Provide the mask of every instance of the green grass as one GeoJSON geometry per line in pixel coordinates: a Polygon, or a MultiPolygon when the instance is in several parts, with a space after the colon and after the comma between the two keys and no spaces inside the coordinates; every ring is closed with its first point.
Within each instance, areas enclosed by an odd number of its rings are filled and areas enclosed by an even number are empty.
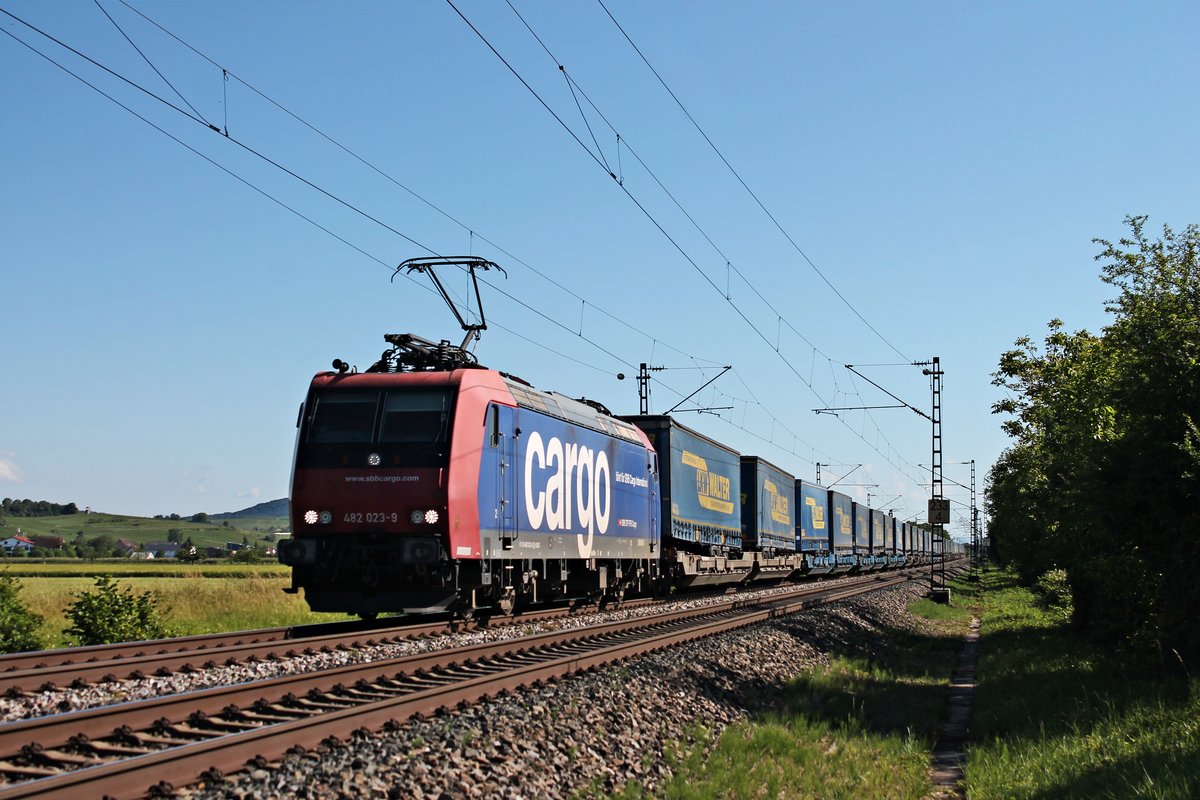
{"type": "MultiPolygon", "coordinates": [[[[224,575],[207,567],[200,571],[181,572],[175,577],[120,576],[119,584],[136,592],[155,591],[169,626],[178,635],[230,631],[305,624],[350,618],[339,614],[317,614],[309,611],[301,594],[292,595],[282,592],[291,580],[276,569],[252,574],[243,566],[240,574],[232,571],[224,575]]],[[[70,625],[63,613],[73,599],[72,593],[94,590],[93,577],[65,576],[64,577],[22,578],[22,598],[30,609],[45,619],[40,635],[48,647],[57,647],[75,644],[63,631],[70,625]]]]}
{"type": "Polygon", "coordinates": [[[974,593],[961,587],[955,590],[952,584],[952,592],[958,596],[955,603],[948,604],[935,602],[926,598],[922,598],[909,605],[909,611],[928,620],[947,623],[968,623],[972,616],[972,610],[962,605],[964,596],[968,598],[974,597],[974,593]]]}
{"type": "Polygon", "coordinates": [[[1200,680],[1189,680],[1180,665],[1120,664],[1075,637],[1062,613],[1042,609],[1029,591],[1018,586],[1009,575],[992,571],[983,578],[987,590],[979,598],[983,616],[982,651],[967,774],[969,796],[974,800],[1009,798],[1100,798],[1107,800],[1126,798],[1186,799],[1200,796],[1200,680]]]}
{"type": "MultiPolygon", "coordinates": [[[[928,790],[928,748],[919,735],[882,735],[863,728],[852,718],[838,724],[783,712],[774,718],[763,718],[728,729],[714,743],[710,734],[701,730],[692,735],[697,745],[685,756],[676,755],[675,776],[661,796],[686,800],[706,798],[921,798],[928,790]]],[[[627,786],[625,797],[636,797],[627,786]]]]}
{"type": "Polygon", "coordinates": [[[674,800],[699,800],[739,798],[851,798],[861,800],[927,797],[930,790],[929,767],[936,728],[945,700],[945,689],[971,613],[919,600],[911,610],[927,619],[924,631],[890,630],[866,634],[847,628],[852,643],[826,666],[799,676],[779,689],[756,697],[750,720],[734,725],[717,736],[698,726],[668,754],[674,774],[670,782],[653,795],[632,784],[613,796],[629,800],[653,797],[674,800]]]}

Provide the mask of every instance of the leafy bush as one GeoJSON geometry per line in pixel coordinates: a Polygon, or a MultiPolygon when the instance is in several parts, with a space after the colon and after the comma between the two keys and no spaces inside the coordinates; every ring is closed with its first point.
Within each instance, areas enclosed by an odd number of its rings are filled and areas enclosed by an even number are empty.
{"type": "Polygon", "coordinates": [[[1046,611],[1059,611],[1069,615],[1073,609],[1072,594],[1067,571],[1060,568],[1055,568],[1047,571],[1038,578],[1035,587],[1040,599],[1040,603],[1046,611]]]}
{"type": "Polygon", "coordinates": [[[153,592],[136,593],[131,589],[121,586],[108,575],[96,578],[94,591],[73,593],[74,600],[67,608],[66,615],[73,625],[65,632],[78,638],[82,646],[162,638],[172,635],[165,620],[165,612],[159,608],[159,597],[153,592]]]}
{"type": "Polygon", "coordinates": [[[37,633],[43,622],[42,617],[30,611],[20,596],[22,585],[17,579],[4,574],[0,579],[0,652],[9,653],[41,649],[43,645],[37,633]]]}

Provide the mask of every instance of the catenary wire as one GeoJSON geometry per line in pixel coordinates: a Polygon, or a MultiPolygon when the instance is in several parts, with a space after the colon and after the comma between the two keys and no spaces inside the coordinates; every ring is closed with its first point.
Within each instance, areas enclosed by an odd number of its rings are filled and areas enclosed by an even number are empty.
{"type": "Polygon", "coordinates": [[[211,125],[204,117],[179,91],[163,74],[129,36],[98,0],[93,0],[97,7],[147,64],[188,107],[195,115],[207,124],[211,125]]]}
{"type": "Polygon", "coordinates": [[[798,245],[748,185],[686,108],[636,44],[604,4],[602,0],[597,0],[600,6],[675,102],[704,139],[789,243],[821,279],[850,310],[882,341],[893,351],[906,360],[911,360],[872,325],[849,301],[798,245]]]}
{"type": "MultiPolygon", "coordinates": [[[[599,165],[615,180],[618,178],[605,167],[603,160],[590,150],[574,132],[529,83],[454,4],[452,0],[445,0],[451,7],[503,64],[587,153],[599,165]]],[[[720,288],[633,194],[626,185],[618,180],[618,186],[681,255],[716,291],[721,292],[720,288]]],[[[769,339],[746,315],[736,303],[722,293],[729,305],[764,342],[781,357],[788,369],[822,402],[828,405],[815,388],[771,343],[769,339]]],[[[839,421],[869,447],[879,453],[882,457],[903,474],[907,475],[906,471],[892,460],[887,454],[880,451],[876,445],[872,445],[860,431],[856,431],[838,416],[839,421]]],[[[543,48],[553,57],[543,42],[543,48]]],[[[906,357],[897,350],[900,357],[906,357]]]]}
{"type": "MultiPolygon", "coordinates": [[[[511,261],[525,267],[560,290],[583,302],[618,324],[635,333],[646,335],[639,327],[626,321],[583,297],[548,274],[518,257],[491,239],[472,228],[328,134],[221,64],[125,0],[119,0],[123,5],[171,38],[263,99],[349,156],[402,190],[424,205],[470,234],[474,238],[479,238],[511,261]]],[[[663,346],[685,357],[695,358],[665,342],[660,342],[663,346]]]]}

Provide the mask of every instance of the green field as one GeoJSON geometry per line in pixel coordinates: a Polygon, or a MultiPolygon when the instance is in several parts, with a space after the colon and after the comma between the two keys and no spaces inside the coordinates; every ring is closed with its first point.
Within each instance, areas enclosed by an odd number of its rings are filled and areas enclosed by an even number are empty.
{"type": "Polygon", "coordinates": [[[250,564],[214,561],[191,564],[170,560],[158,560],[106,559],[98,560],[66,559],[45,561],[37,559],[11,559],[0,562],[0,573],[18,578],[66,578],[75,577],[92,578],[105,575],[120,578],[132,577],[141,578],[159,577],[168,578],[231,578],[254,577],[282,577],[290,575],[290,568],[274,562],[250,564]]]}
{"type": "Polygon", "coordinates": [[[116,539],[127,539],[140,544],[152,542],[166,542],[172,530],[178,531],[179,542],[190,538],[199,547],[215,546],[220,547],[231,541],[241,543],[244,537],[252,544],[264,544],[276,540],[270,533],[288,529],[288,519],[281,517],[255,517],[204,523],[194,523],[187,519],[180,520],[158,519],[113,514],[82,512],[72,515],[33,517],[3,517],[0,536],[16,535],[18,529],[27,537],[44,535],[62,537],[69,545],[79,537],[89,539],[106,535],[116,539]]]}

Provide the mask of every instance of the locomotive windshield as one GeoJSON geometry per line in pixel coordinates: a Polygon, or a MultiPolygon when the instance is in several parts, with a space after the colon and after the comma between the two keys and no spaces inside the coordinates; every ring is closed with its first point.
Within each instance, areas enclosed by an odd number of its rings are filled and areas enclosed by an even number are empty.
{"type": "Polygon", "coordinates": [[[369,443],[372,439],[379,400],[379,392],[326,392],[316,397],[312,420],[307,439],[308,443],[369,443]]]}
{"type": "Polygon", "coordinates": [[[388,392],[384,398],[383,417],[379,441],[383,443],[418,442],[443,442],[449,437],[450,403],[449,393],[442,391],[412,391],[408,392],[388,392]]]}
{"type": "MultiPolygon", "coordinates": [[[[331,390],[317,391],[311,399],[311,415],[303,442],[319,451],[335,452],[328,447],[337,445],[385,446],[392,452],[426,456],[444,456],[448,453],[454,397],[450,391],[441,389],[406,389],[357,391],[331,390]]],[[[313,448],[307,447],[309,454],[315,455],[313,448]]]]}

